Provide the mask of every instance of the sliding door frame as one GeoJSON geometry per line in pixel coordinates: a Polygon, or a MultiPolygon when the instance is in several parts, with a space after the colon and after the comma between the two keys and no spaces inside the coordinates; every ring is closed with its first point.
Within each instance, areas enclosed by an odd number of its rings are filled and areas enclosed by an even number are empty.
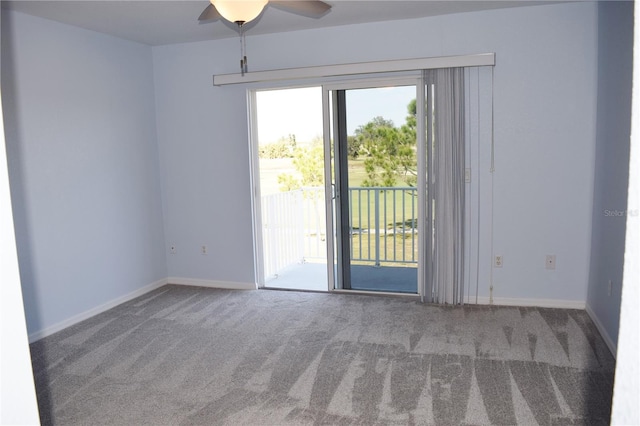
{"type": "MultiPolygon", "coordinates": [[[[417,294],[424,300],[425,290],[430,272],[428,250],[429,237],[431,233],[431,227],[426,215],[427,183],[427,159],[425,126],[425,90],[422,72],[410,76],[382,78],[357,79],[330,83],[322,85],[325,159],[325,179],[327,230],[327,262],[329,282],[329,291],[339,292],[345,290],[351,293],[384,294],[390,292],[378,292],[343,289],[342,277],[345,262],[337,254],[344,252],[344,244],[336,245],[334,217],[338,217],[340,213],[339,209],[342,185],[334,185],[331,157],[333,130],[331,124],[336,127],[336,121],[342,121],[331,102],[336,100],[332,93],[344,96],[344,91],[354,89],[379,88],[398,86],[414,86],[416,90],[416,108],[417,180],[419,228],[423,229],[418,238],[417,294]],[[337,272],[335,266],[336,260],[338,264],[337,272]]],[[[336,175],[339,171],[340,165],[336,163],[336,175]]],[[[333,162],[338,163],[338,154],[333,162]]],[[[341,147],[337,146],[338,153],[341,147]]],[[[412,295],[402,294],[406,296],[416,296],[412,295]]]]}
{"type": "Polygon", "coordinates": [[[264,270],[264,254],[262,224],[262,214],[260,182],[260,167],[259,163],[257,105],[257,90],[247,90],[247,112],[249,128],[249,153],[251,192],[251,199],[253,234],[254,245],[253,243],[255,284],[257,288],[263,288],[265,285],[264,270]]]}
{"type": "MultiPolygon", "coordinates": [[[[250,175],[252,198],[254,249],[254,268],[257,288],[264,288],[264,261],[261,210],[258,149],[257,108],[256,93],[260,91],[312,87],[321,87],[322,95],[325,189],[325,204],[327,235],[327,291],[332,292],[342,292],[343,288],[337,288],[336,283],[341,284],[335,269],[336,251],[335,238],[333,234],[335,225],[334,198],[339,195],[338,190],[333,184],[332,165],[332,123],[335,118],[330,115],[334,112],[331,103],[331,92],[341,90],[390,87],[395,86],[416,86],[417,154],[417,165],[418,215],[421,225],[427,224],[428,233],[423,231],[418,240],[417,294],[424,300],[431,270],[430,264],[431,258],[428,254],[431,246],[429,236],[431,229],[427,206],[427,164],[426,129],[425,92],[424,79],[421,71],[416,70],[408,75],[381,78],[377,77],[355,77],[351,79],[328,82],[310,82],[306,84],[263,84],[247,90],[247,114],[249,119],[250,175]]],[[[384,294],[389,292],[375,292],[347,289],[350,293],[384,294]]],[[[410,297],[416,294],[392,293],[410,297]]]]}

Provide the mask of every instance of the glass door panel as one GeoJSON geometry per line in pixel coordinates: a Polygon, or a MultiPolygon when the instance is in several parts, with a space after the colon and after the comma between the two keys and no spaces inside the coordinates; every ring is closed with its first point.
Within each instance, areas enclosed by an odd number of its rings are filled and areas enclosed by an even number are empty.
{"type": "Polygon", "coordinates": [[[259,196],[255,202],[259,204],[260,240],[256,244],[263,249],[258,251],[262,270],[259,278],[263,287],[272,288],[323,291],[328,290],[324,163],[322,92],[322,87],[255,91],[255,112],[256,118],[254,144],[257,140],[259,185],[259,196]]]}
{"type": "Polygon", "coordinates": [[[369,291],[405,293],[418,293],[418,194],[417,190],[416,91],[415,84],[357,89],[331,90],[335,176],[333,176],[336,189],[335,208],[336,288],[369,291]]]}

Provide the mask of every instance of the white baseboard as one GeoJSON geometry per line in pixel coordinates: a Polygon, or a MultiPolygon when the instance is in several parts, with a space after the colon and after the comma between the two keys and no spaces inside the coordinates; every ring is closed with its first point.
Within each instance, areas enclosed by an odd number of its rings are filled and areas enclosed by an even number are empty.
{"type": "Polygon", "coordinates": [[[257,285],[255,283],[233,282],[210,280],[199,279],[179,277],[169,277],[166,281],[170,284],[192,286],[214,288],[240,290],[253,290],[257,289],[257,285]]]}
{"type": "MultiPolygon", "coordinates": [[[[587,304],[583,301],[562,300],[548,299],[532,299],[510,298],[493,298],[493,305],[502,306],[511,306],[534,307],[551,308],[574,309],[584,310],[587,304]]],[[[478,297],[477,304],[486,305],[490,305],[490,299],[487,297],[478,297]]],[[[465,303],[476,304],[475,298],[471,298],[465,303]]]]}
{"type": "Polygon", "coordinates": [[[29,342],[32,343],[78,323],[128,301],[143,295],[167,284],[167,279],[165,278],[152,283],[139,289],[76,315],[53,325],[42,330],[29,334],[29,342]]]}
{"type": "Polygon", "coordinates": [[[617,350],[617,346],[613,342],[613,341],[603,325],[597,316],[587,303],[585,309],[587,313],[593,322],[600,333],[603,339],[610,350],[614,358],[616,358],[617,350]]]}

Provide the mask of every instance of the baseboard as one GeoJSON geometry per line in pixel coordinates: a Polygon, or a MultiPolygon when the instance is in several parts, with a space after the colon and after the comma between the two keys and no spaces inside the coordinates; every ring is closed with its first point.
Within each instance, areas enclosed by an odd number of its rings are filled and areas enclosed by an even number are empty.
{"type": "Polygon", "coordinates": [[[192,286],[214,288],[240,290],[253,290],[257,289],[257,285],[255,283],[233,282],[189,278],[179,277],[169,277],[167,280],[169,284],[192,286]]]}
{"type": "MultiPolygon", "coordinates": [[[[486,297],[477,297],[477,304],[486,305],[491,304],[501,306],[511,306],[534,307],[551,308],[574,309],[584,310],[586,305],[584,301],[561,300],[551,299],[532,299],[510,298],[493,298],[493,303],[490,303],[490,298],[486,297]]],[[[476,304],[475,298],[470,298],[467,303],[472,304],[476,304]]]]}
{"type": "Polygon", "coordinates": [[[69,318],[44,329],[33,333],[29,334],[29,342],[32,343],[78,323],[128,301],[136,298],[167,284],[167,279],[165,278],[152,283],[132,292],[117,298],[69,318]]]}
{"type": "Polygon", "coordinates": [[[617,352],[617,347],[614,343],[607,331],[597,316],[587,303],[585,309],[587,313],[595,325],[601,335],[607,346],[610,350],[614,358],[616,358],[617,352]]]}

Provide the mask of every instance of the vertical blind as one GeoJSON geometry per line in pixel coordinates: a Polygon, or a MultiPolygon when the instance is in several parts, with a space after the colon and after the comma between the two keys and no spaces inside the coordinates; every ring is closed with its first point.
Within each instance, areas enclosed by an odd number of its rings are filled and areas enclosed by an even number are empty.
{"type": "Polygon", "coordinates": [[[427,295],[428,300],[434,303],[459,304],[464,303],[464,242],[465,193],[465,89],[464,68],[447,68],[443,69],[426,70],[424,76],[427,107],[427,131],[428,157],[427,165],[428,177],[428,187],[427,207],[433,228],[432,251],[432,264],[430,280],[430,291],[427,295]]]}
{"type": "Polygon", "coordinates": [[[426,182],[425,236],[426,240],[426,263],[423,295],[426,302],[441,304],[460,304],[477,301],[480,276],[488,277],[491,286],[492,231],[493,155],[493,67],[461,67],[423,70],[425,100],[426,182]]]}

